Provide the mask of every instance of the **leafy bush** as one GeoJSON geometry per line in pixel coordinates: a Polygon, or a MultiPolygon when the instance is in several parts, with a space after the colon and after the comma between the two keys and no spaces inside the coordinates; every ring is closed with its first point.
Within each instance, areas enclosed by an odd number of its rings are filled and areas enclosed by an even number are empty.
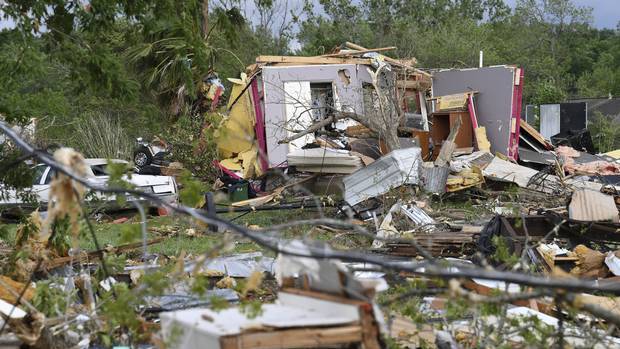
{"type": "Polygon", "coordinates": [[[589,122],[588,128],[591,132],[593,141],[595,146],[599,152],[603,153],[620,148],[620,125],[609,117],[597,111],[594,116],[589,122]]]}
{"type": "Polygon", "coordinates": [[[97,113],[89,113],[86,117],[78,122],[75,127],[75,136],[72,140],[72,146],[83,153],[85,157],[102,158],[108,158],[131,159],[133,143],[131,139],[128,137],[120,123],[115,121],[108,115],[97,113]]]}
{"type": "Polygon", "coordinates": [[[200,179],[208,183],[213,183],[218,173],[211,162],[217,159],[217,153],[215,141],[213,135],[214,131],[214,127],[218,125],[221,118],[217,113],[209,113],[202,118],[182,117],[170,128],[164,138],[166,141],[172,145],[173,160],[180,162],[191,172],[200,179]]]}

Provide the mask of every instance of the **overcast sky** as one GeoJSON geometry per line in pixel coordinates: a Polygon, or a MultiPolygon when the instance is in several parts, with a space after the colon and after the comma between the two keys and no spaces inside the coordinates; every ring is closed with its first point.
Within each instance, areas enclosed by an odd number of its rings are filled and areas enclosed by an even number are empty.
{"type": "MultiPolygon", "coordinates": [[[[620,19],[620,0],[573,0],[574,3],[579,6],[587,6],[593,8],[593,18],[594,20],[593,25],[599,29],[606,28],[615,29],[620,19]]],[[[517,0],[503,0],[508,4],[513,7],[517,0]]]]}
{"type": "MultiPolygon", "coordinates": [[[[593,25],[598,28],[608,28],[615,29],[620,19],[620,0],[572,0],[578,5],[585,6],[589,6],[593,8],[593,14],[594,20],[593,25]]],[[[0,29],[11,27],[13,23],[2,18],[0,21],[0,29]]],[[[503,0],[511,6],[514,6],[517,0],[503,0]]],[[[292,3],[299,4],[300,0],[288,0],[292,3]]]]}

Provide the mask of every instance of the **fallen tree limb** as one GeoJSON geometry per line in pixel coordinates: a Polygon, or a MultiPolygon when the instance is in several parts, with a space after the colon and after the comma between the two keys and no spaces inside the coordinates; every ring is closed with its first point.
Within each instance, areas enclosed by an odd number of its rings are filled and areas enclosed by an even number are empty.
{"type": "MultiPolygon", "coordinates": [[[[38,271],[53,269],[69,263],[78,263],[85,259],[99,259],[106,253],[111,254],[109,253],[119,254],[139,248],[144,246],[142,242],[137,242],[118,246],[107,249],[106,248],[88,252],[75,256],[68,256],[55,258],[41,265],[38,271]]],[[[147,241],[146,244],[151,245],[161,242],[166,238],[163,237],[159,237],[147,241]]]]}
{"type": "Polygon", "coordinates": [[[355,114],[351,113],[336,113],[326,118],[295,134],[278,142],[280,144],[284,144],[300,138],[304,136],[315,132],[326,126],[339,120],[347,118],[351,118],[357,121],[359,121],[355,116],[355,114]]]}

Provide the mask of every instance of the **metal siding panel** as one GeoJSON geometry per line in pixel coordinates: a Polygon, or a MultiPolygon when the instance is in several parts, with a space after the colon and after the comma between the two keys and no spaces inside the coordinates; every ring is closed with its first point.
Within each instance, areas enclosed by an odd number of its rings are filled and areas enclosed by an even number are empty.
{"type": "Polygon", "coordinates": [[[545,105],[540,105],[540,134],[548,140],[553,136],[560,133],[560,104],[547,104],[545,105]]]}
{"type": "Polygon", "coordinates": [[[514,89],[514,68],[506,66],[497,66],[471,69],[439,71],[433,74],[433,97],[472,91],[479,91],[476,97],[477,105],[477,113],[479,125],[486,127],[487,135],[492,147],[493,152],[498,151],[504,154],[508,154],[512,109],[512,101],[514,89]]]}
{"type": "Polygon", "coordinates": [[[606,221],[619,222],[618,211],[612,196],[591,190],[578,190],[573,193],[569,207],[569,218],[582,221],[606,221]]]}

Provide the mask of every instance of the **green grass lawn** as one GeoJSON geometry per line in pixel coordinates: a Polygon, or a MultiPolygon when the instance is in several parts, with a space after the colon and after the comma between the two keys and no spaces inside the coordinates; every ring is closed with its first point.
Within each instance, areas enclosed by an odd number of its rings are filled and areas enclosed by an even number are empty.
{"type": "MultiPolygon", "coordinates": [[[[149,217],[147,222],[148,234],[148,239],[160,237],[161,233],[151,231],[151,228],[162,230],[170,229],[176,232],[171,234],[163,234],[166,240],[148,247],[148,252],[170,256],[177,256],[183,251],[187,254],[195,255],[206,252],[222,243],[225,232],[211,232],[206,227],[200,226],[183,216],[162,216],[158,217],[149,217]],[[186,233],[189,228],[193,228],[197,232],[196,236],[188,236],[186,233]]],[[[239,225],[265,227],[272,225],[286,223],[295,220],[318,218],[319,214],[316,210],[308,209],[258,211],[249,213],[242,216],[238,213],[230,213],[221,215],[239,225]]],[[[117,246],[137,239],[128,240],[126,232],[129,228],[137,231],[140,219],[137,213],[129,212],[126,216],[131,217],[127,222],[118,224],[109,222],[101,223],[93,222],[96,237],[101,247],[108,245],[117,246]]],[[[229,254],[262,250],[260,246],[235,233],[232,237],[234,248],[225,253],[229,254]]],[[[80,248],[87,251],[91,251],[96,249],[94,241],[85,224],[83,224],[80,239],[80,248]]],[[[298,226],[283,232],[286,239],[304,235],[312,228],[308,226],[298,226]]],[[[4,224],[8,232],[5,241],[8,245],[14,245],[17,224],[4,224]]],[[[332,237],[331,232],[321,234],[314,234],[313,238],[326,240],[332,237]]],[[[136,250],[133,254],[138,254],[140,250],[136,250]]],[[[139,239],[139,234],[133,236],[139,239]]],[[[330,217],[330,212],[325,214],[330,217]]]]}

